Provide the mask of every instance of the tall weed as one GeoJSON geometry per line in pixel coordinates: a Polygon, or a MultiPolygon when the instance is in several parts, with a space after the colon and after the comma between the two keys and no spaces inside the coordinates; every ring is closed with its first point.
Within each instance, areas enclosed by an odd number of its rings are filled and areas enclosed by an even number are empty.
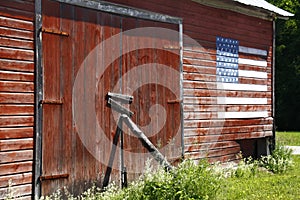
{"type": "Polygon", "coordinates": [[[285,172],[293,166],[292,155],[292,150],[284,147],[282,146],[276,146],[275,150],[273,151],[271,155],[261,157],[260,162],[259,160],[260,166],[261,166],[265,168],[274,173],[283,173],[285,172]]]}

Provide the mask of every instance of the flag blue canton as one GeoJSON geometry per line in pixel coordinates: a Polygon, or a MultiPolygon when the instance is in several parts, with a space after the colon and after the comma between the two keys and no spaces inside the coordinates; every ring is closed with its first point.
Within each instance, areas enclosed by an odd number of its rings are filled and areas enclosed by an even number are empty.
{"type": "Polygon", "coordinates": [[[216,38],[216,48],[217,52],[216,57],[216,72],[217,82],[236,83],[238,83],[238,56],[239,44],[238,40],[234,40],[229,38],[217,37],[216,38]]]}

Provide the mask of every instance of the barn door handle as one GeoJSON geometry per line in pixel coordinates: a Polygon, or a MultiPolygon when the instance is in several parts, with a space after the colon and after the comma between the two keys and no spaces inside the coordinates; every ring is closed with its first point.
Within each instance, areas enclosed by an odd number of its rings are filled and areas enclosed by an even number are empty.
{"type": "Polygon", "coordinates": [[[42,100],[41,99],[40,104],[51,104],[58,105],[62,105],[63,103],[62,99],[58,100],[42,100]]]}

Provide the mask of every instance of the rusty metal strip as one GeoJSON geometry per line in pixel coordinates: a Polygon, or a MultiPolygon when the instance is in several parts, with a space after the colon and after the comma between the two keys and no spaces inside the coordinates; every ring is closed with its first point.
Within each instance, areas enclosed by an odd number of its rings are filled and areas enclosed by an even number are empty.
{"type": "Polygon", "coordinates": [[[42,32],[45,33],[53,34],[58,35],[64,36],[68,37],[69,35],[69,33],[63,31],[52,29],[42,28],[42,32]]]}
{"type": "Polygon", "coordinates": [[[68,178],[69,176],[69,174],[57,174],[55,175],[48,175],[40,176],[40,181],[50,180],[59,179],[68,178]]]}
{"type": "Polygon", "coordinates": [[[63,101],[61,100],[42,100],[41,99],[40,104],[50,104],[59,105],[63,104],[63,101]]]}
{"type": "Polygon", "coordinates": [[[168,104],[172,104],[181,103],[183,101],[179,99],[174,99],[176,100],[168,100],[167,102],[168,104]]]}

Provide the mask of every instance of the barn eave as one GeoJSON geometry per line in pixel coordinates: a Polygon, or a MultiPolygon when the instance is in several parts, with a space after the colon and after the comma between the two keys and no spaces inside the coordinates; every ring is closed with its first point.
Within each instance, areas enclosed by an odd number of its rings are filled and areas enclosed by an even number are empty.
{"type": "Polygon", "coordinates": [[[201,0],[191,0],[193,1],[203,5],[232,11],[250,16],[256,17],[268,20],[273,20],[276,18],[285,19],[289,19],[287,18],[291,17],[295,15],[291,13],[277,7],[263,0],[213,0],[209,1],[201,0]]]}

